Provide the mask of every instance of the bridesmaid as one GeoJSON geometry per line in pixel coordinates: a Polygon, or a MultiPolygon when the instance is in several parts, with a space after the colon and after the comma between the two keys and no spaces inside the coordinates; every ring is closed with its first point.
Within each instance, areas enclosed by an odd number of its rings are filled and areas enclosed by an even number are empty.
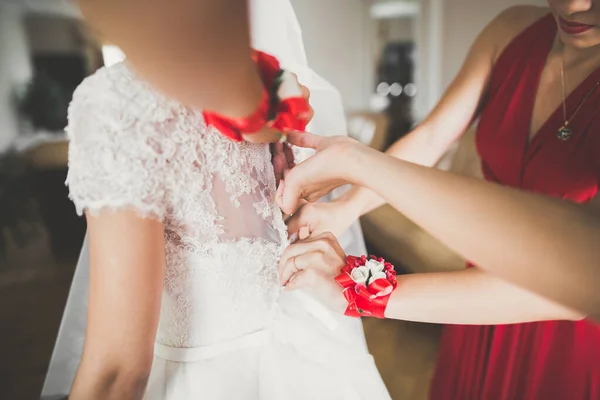
{"type": "MultiPolygon", "coordinates": [[[[438,105],[424,122],[390,149],[389,154],[408,161],[433,166],[475,118],[479,118],[477,147],[482,159],[482,170],[487,181],[579,203],[593,202],[600,185],[600,19],[600,0],[548,0],[551,9],[523,6],[512,8],[499,15],[477,38],[461,71],[438,105]]],[[[402,277],[399,290],[392,297],[389,307],[398,306],[388,317],[431,322],[473,324],[502,323],[494,326],[449,325],[443,335],[431,395],[433,400],[505,400],[600,399],[600,327],[546,300],[502,282],[471,264],[466,271],[402,277]],[[558,321],[512,324],[520,321],[562,319],[558,321]]],[[[365,188],[355,188],[335,204],[309,204],[295,214],[289,225],[292,232],[308,224],[313,237],[328,231],[339,233],[356,218],[385,202],[365,188]]]]}

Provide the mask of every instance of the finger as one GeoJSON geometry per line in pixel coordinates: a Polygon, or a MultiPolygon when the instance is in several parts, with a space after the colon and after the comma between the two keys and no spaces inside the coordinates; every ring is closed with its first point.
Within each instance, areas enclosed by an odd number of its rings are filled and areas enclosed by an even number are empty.
{"type": "Polygon", "coordinates": [[[287,135],[287,141],[293,145],[300,147],[307,148],[317,149],[317,148],[322,141],[323,137],[306,132],[294,131],[290,131],[287,135]]]}
{"type": "Polygon", "coordinates": [[[277,186],[282,178],[283,180],[283,175],[284,171],[287,166],[287,161],[283,152],[283,145],[280,143],[275,143],[270,145],[272,157],[272,162],[277,186]]]}
{"type": "MultiPolygon", "coordinates": [[[[315,246],[319,248],[322,253],[326,255],[329,254],[333,256],[334,252],[339,259],[339,262],[336,262],[336,265],[330,266],[336,270],[341,268],[341,264],[345,263],[346,258],[346,254],[338,240],[336,236],[332,233],[328,231],[317,234],[313,234],[311,230],[311,236],[305,240],[315,242],[315,246]]],[[[330,272],[329,269],[325,269],[326,272],[330,272]]],[[[335,258],[331,258],[331,262],[332,260],[335,258]]]]}
{"type": "Polygon", "coordinates": [[[310,247],[300,241],[287,247],[281,256],[278,265],[278,271],[280,278],[284,276],[284,272],[286,268],[295,268],[292,259],[296,257],[301,254],[305,253],[306,251],[310,251],[310,247]]]}
{"type": "Polygon", "coordinates": [[[310,269],[321,270],[331,276],[331,272],[326,262],[323,254],[319,252],[310,252],[293,257],[288,260],[281,271],[280,279],[282,286],[287,286],[292,278],[297,274],[310,269]]]}
{"type": "Polygon", "coordinates": [[[298,236],[300,240],[304,240],[308,238],[310,235],[310,230],[309,226],[305,226],[301,227],[298,233],[298,236]]]}
{"type": "Polygon", "coordinates": [[[298,255],[293,259],[296,270],[301,271],[311,269],[322,271],[324,273],[328,276],[337,275],[341,269],[340,264],[334,257],[330,257],[325,253],[318,251],[298,255]]]}
{"type": "Polygon", "coordinates": [[[293,214],[289,215],[285,222],[288,228],[288,234],[293,234],[298,236],[299,230],[302,226],[309,225],[309,219],[310,215],[304,208],[305,205],[309,203],[305,202],[307,201],[301,200],[298,207],[293,214]]]}
{"type": "Polygon", "coordinates": [[[286,224],[288,228],[288,233],[298,235],[299,231],[301,227],[306,225],[305,218],[302,212],[303,211],[301,211],[294,214],[290,217],[287,219],[286,224]]]}
{"type": "Polygon", "coordinates": [[[286,161],[283,155],[275,155],[273,158],[272,162],[276,180],[276,184],[280,184],[279,183],[284,177],[284,171],[286,168],[286,161]]]}
{"type": "MultiPolygon", "coordinates": [[[[296,263],[291,265],[295,268],[307,268],[312,265],[305,263],[301,265],[297,261],[300,256],[313,253],[318,254],[322,257],[328,254],[334,255],[332,254],[337,250],[330,241],[324,239],[324,235],[319,235],[318,237],[305,239],[289,246],[285,250],[282,255],[278,267],[278,271],[280,275],[283,275],[283,271],[290,260],[296,259],[296,263]]],[[[343,256],[338,254],[341,258],[345,258],[345,253],[342,252],[343,256]]],[[[324,263],[317,263],[317,266],[322,266],[324,263]]],[[[330,272],[328,267],[323,270],[330,272]]],[[[337,264],[331,268],[338,268],[337,264]]]]}
{"type": "Polygon", "coordinates": [[[276,201],[280,208],[287,214],[293,214],[298,208],[300,201],[303,197],[303,191],[302,184],[306,179],[301,178],[305,169],[311,170],[308,165],[310,163],[311,159],[305,161],[291,170],[286,175],[290,181],[286,183],[284,187],[280,189],[276,201]]]}
{"type": "Polygon", "coordinates": [[[319,200],[323,197],[327,195],[337,188],[343,185],[344,181],[339,183],[327,185],[320,188],[311,192],[305,193],[304,194],[303,198],[307,201],[311,203],[317,202],[319,200]]]}
{"type": "Polygon", "coordinates": [[[328,242],[331,247],[344,261],[345,263],[346,255],[346,254],[342,247],[337,238],[333,233],[329,232],[325,232],[315,236],[316,239],[325,240],[328,242]]]}
{"type": "Polygon", "coordinates": [[[297,257],[304,254],[314,252],[322,252],[326,249],[323,243],[319,243],[314,240],[307,240],[305,241],[300,241],[287,247],[283,253],[280,259],[278,267],[278,271],[281,277],[284,275],[284,270],[287,268],[296,268],[298,265],[294,265],[292,260],[297,257]],[[289,264],[291,261],[291,265],[289,264]]]}
{"type": "MultiPolygon", "coordinates": [[[[296,215],[298,214],[299,210],[301,210],[304,205],[309,203],[302,199],[299,201],[299,205],[296,211],[292,214],[284,214],[285,216],[284,221],[287,225],[289,220],[290,221],[296,215]]],[[[294,230],[290,230],[288,226],[288,235],[290,238],[292,233],[293,234],[297,237],[298,235],[299,227],[294,230]]],[[[313,233],[313,229],[312,225],[310,226],[311,230],[311,234],[313,233]]],[[[302,225],[308,225],[310,224],[306,223],[302,225]]]]}
{"type": "Polygon", "coordinates": [[[286,143],[286,145],[282,144],[283,152],[287,161],[287,167],[290,169],[294,167],[295,165],[295,158],[292,147],[286,143]]]}
{"type": "Polygon", "coordinates": [[[307,270],[303,271],[300,271],[293,275],[293,276],[288,282],[285,287],[286,291],[296,290],[303,288],[313,287],[316,285],[316,281],[318,277],[312,270],[307,270]]]}
{"type": "Polygon", "coordinates": [[[276,195],[276,202],[281,209],[285,214],[292,214],[296,210],[299,203],[299,199],[301,198],[301,191],[298,187],[294,186],[290,186],[290,189],[286,188],[285,180],[282,180],[277,190],[276,195]]]}
{"type": "Polygon", "coordinates": [[[283,143],[279,142],[278,142],[271,144],[273,150],[271,151],[275,154],[283,154],[284,152],[284,147],[283,143]]]}
{"type": "Polygon", "coordinates": [[[291,170],[290,168],[284,168],[284,170],[282,171],[284,179],[285,179],[286,175],[287,177],[288,175],[291,170]]]}
{"type": "Polygon", "coordinates": [[[275,198],[276,202],[281,209],[282,209],[285,214],[292,214],[294,210],[290,211],[288,207],[288,209],[284,209],[283,206],[283,200],[284,202],[283,196],[285,189],[285,180],[281,180],[278,186],[276,191],[275,198]]]}
{"type": "Polygon", "coordinates": [[[283,265],[279,274],[280,278],[280,284],[285,287],[289,282],[293,275],[294,275],[300,271],[294,264],[295,258],[293,257],[287,260],[283,265]]]}

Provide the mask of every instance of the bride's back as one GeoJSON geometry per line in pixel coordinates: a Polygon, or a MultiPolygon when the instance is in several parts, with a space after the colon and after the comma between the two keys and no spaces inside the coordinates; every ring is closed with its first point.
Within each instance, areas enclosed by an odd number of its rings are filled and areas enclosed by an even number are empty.
{"type": "Polygon", "coordinates": [[[95,213],[103,209],[131,207],[144,216],[160,219],[165,225],[166,269],[157,342],[171,347],[194,347],[221,342],[263,328],[269,319],[279,291],[277,276],[277,260],[287,242],[284,222],[274,200],[275,182],[268,146],[232,142],[205,125],[200,112],[187,109],[158,93],[136,75],[124,62],[101,70],[84,81],[76,91],[69,111],[70,167],[68,179],[71,195],[79,212],[95,213]]]}

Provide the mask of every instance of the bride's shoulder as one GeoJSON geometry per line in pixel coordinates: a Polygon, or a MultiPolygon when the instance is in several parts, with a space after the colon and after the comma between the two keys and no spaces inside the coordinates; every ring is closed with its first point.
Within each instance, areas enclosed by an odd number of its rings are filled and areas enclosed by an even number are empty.
{"type": "Polygon", "coordinates": [[[139,135],[141,131],[146,135],[159,132],[158,128],[148,129],[138,129],[142,126],[156,126],[160,119],[162,114],[169,112],[169,104],[165,103],[164,98],[151,88],[147,83],[140,79],[126,63],[122,62],[108,67],[102,67],[82,81],[73,93],[73,97],[68,110],[68,122],[67,131],[71,139],[96,136],[109,133],[113,136],[126,136],[139,135]]]}
{"type": "Polygon", "coordinates": [[[121,62],[108,67],[103,67],[84,79],[74,92],[69,109],[70,113],[77,112],[91,107],[96,115],[100,112],[117,112],[121,114],[126,113],[135,115],[143,111],[143,104],[150,100],[156,102],[161,98],[145,82],[141,80],[125,62],[121,62]]]}

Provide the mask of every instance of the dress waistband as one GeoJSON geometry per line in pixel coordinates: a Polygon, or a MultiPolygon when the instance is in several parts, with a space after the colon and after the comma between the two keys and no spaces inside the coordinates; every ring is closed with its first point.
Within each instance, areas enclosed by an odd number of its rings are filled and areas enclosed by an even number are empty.
{"type": "Polygon", "coordinates": [[[221,343],[199,347],[183,348],[171,347],[163,344],[155,343],[154,356],[170,361],[179,362],[192,362],[209,359],[232,352],[248,348],[264,346],[270,343],[272,339],[272,334],[267,330],[261,330],[221,343]]]}

